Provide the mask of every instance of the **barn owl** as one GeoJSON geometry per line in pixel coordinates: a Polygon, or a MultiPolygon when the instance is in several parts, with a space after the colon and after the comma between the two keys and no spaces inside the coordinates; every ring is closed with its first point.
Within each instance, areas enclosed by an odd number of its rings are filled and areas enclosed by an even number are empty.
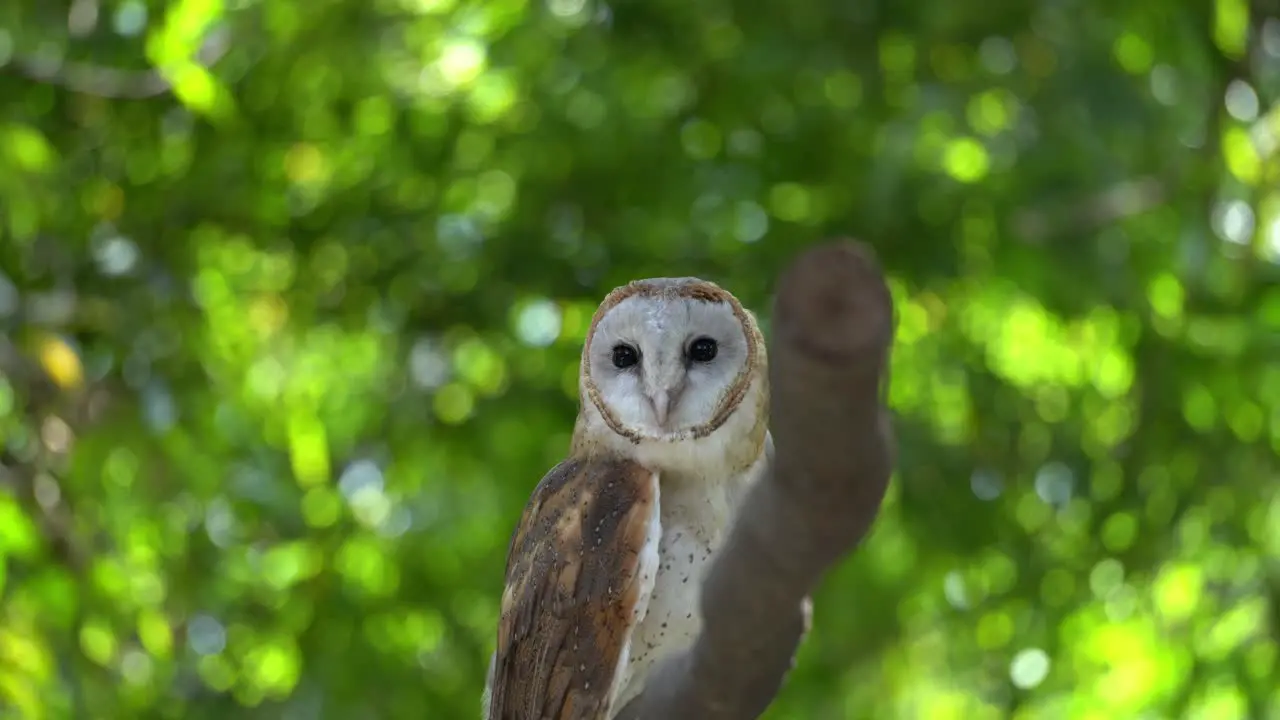
{"type": "Polygon", "coordinates": [[[727,535],[739,498],[766,470],[773,448],[767,425],[769,400],[765,344],[754,318],[733,295],[714,284],[694,278],[638,280],[610,292],[595,313],[582,350],[579,387],[580,407],[568,458],[551,469],[534,490],[510,542],[495,653],[490,661],[484,703],[487,720],[609,720],[640,692],[649,673],[662,659],[689,647],[701,627],[699,600],[702,574],[727,535]]]}

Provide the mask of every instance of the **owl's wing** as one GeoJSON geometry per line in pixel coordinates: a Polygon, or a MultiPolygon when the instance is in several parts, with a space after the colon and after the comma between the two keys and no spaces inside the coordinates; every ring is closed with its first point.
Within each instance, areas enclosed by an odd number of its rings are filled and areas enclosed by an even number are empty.
{"type": "Polygon", "coordinates": [[[568,459],[551,470],[536,488],[513,535],[509,549],[497,644],[490,671],[488,720],[605,720],[623,683],[633,627],[644,617],[658,569],[659,515],[658,475],[627,459],[568,459]]]}

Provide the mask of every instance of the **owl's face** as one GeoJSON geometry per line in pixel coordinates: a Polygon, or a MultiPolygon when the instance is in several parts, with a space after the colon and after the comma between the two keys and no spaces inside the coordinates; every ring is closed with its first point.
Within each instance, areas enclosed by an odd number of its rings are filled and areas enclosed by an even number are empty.
{"type": "Polygon", "coordinates": [[[599,400],[620,424],[631,432],[650,437],[675,436],[712,421],[750,363],[752,350],[740,309],[713,294],[687,291],[695,282],[699,288],[710,285],[691,279],[667,281],[652,292],[632,294],[605,311],[598,320],[585,351],[599,400]]]}

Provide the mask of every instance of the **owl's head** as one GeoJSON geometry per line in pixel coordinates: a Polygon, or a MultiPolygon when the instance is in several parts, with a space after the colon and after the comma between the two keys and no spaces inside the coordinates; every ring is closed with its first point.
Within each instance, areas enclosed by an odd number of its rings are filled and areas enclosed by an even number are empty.
{"type": "Polygon", "coordinates": [[[582,354],[582,403],[593,403],[611,430],[636,442],[643,440],[674,440],[703,437],[718,429],[736,410],[764,365],[764,345],[755,321],[734,296],[713,283],[693,278],[661,278],[634,281],[609,293],[595,313],[582,354]]]}

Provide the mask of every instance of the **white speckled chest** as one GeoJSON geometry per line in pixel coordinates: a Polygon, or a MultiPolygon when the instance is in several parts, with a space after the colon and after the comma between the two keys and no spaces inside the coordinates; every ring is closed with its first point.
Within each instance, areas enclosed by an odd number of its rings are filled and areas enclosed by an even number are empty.
{"type": "Polygon", "coordinates": [[[633,633],[624,684],[613,708],[617,711],[642,690],[647,675],[661,660],[690,646],[700,631],[699,599],[702,579],[711,560],[726,539],[737,503],[743,490],[758,477],[764,466],[760,463],[730,483],[709,481],[704,478],[675,476],[669,471],[661,476],[660,519],[663,534],[658,548],[659,556],[658,571],[645,616],[633,633]]]}
{"type": "Polygon", "coordinates": [[[720,488],[707,488],[700,498],[689,490],[679,493],[665,493],[661,507],[662,538],[659,547],[659,568],[646,615],[633,634],[628,672],[632,683],[646,675],[652,664],[667,654],[687,647],[696,637],[700,627],[698,608],[700,583],[706,566],[721,543],[727,524],[705,522],[718,515],[728,517],[728,502],[720,488]]]}

